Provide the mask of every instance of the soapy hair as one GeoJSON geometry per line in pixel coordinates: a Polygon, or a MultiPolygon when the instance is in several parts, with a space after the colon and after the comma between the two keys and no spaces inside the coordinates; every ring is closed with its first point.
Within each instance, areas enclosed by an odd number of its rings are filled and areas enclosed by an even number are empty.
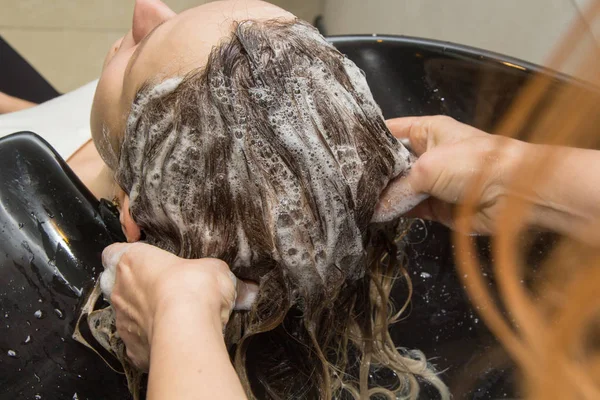
{"type": "MultiPolygon", "coordinates": [[[[373,226],[370,222],[379,195],[390,180],[408,171],[412,155],[390,134],[360,70],[332,46],[312,27],[302,21],[265,21],[246,21],[236,24],[232,37],[213,49],[205,66],[182,77],[147,83],[137,94],[130,112],[116,170],[116,181],[130,197],[130,214],[143,231],[147,242],[186,258],[217,257],[227,262],[237,277],[259,282],[258,300],[249,312],[234,312],[225,330],[226,342],[247,395],[252,398],[314,399],[379,397],[417,399],[421,381],[437,389],[444,400],[450,398],[446,388],[420,351],[397,348],[387,330],[405,310],[411,291],[409,279],[401,264],[402,248],[399,236],[407,228],[404,222],[373,226]],[[389,293],[397,281],[406,287],[406,302],[395,309],[389,293]],[[375,382],[385,374],[386,384],[375,382]]],[[[117,353],[124,351],[106,328],[109,336],[102,341],[117,353]]],[[[115,323],[108,316],[95,327],[115,323]]]]}

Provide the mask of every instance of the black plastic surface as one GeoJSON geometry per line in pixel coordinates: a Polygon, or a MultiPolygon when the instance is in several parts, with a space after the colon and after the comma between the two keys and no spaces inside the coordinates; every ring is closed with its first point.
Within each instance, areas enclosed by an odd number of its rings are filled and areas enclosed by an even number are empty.
{"type": "Polygon", "coordinates": [[[124,379],[110,370],[99,357],[88,349],[71,339],[81,295],[102,270],[100,258],[103,248],[117,239],[108,229],[100,217],[99,204],[68,167],[40,138],[30,133],[23,133],[0,139],[0,375],[0,399],[125,399],[128,394],[124,379]]]}
{"type": "MultiPolygon", "coordinates": [[[[331,37],[331,42],[358,65],[365,73],[374,97],[386,118],[416,115],[446,115],[489,132],[494,129],[520,91],[535,74],[546,74],[552,81],[551,92],[566,84],[577,86],[589,95],[600,97],[597,92],[568,77],[522,61],[481,50],[449,43],[406,37],[379,36],[331,37]]],[[[497,341],[481,321],[477,311],[471,306],[455,271],[454,254],[450,230],[437,223],[417,221],[407,237],[408,269],[415,289],[409,316],[394,326],[392,336],[398,346],[421,350],[438,369],[456,399],[494,399],[518,397],[514,366],[497,341]]],[[[535,247],[536,254],[545,254],[553,243],[553,236],[540,234],[535,247]]],[[[478,241],[483,258],[489,261],[489,239],[481,236],[478,241]]],[[[397,305],[406,298],[406,291],[400,286],[396,291],[397,305]]],[[[421,399],[438,398],[426,390],[421,395],[421,399]]],[[[526,131],[517,133],[522,139],[527,137],[526,131]]],[[[492,279],[490,288],[494,290],[495,285],[492,279]]]]}

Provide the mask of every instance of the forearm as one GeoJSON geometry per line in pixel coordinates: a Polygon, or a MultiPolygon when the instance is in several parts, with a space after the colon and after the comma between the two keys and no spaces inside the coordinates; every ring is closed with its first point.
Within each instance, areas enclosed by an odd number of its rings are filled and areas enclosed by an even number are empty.
{"type": "Polygon", "coordinates": [[[17,111],[35,106],[36,104],[32,103],[28,101],[13,97],[1,92],[0,93],[0,114],[4,114],[17,111]]]}
{"type": "Polygon", "coordinates": [[[529,145],[531,154],[540,155],[549,150],[548,158],[543,161],[540,182],[532,181],[534,189],[531,200],[534,204],[533,209],[532,223],[539,227],[574,237],[592,244],[600,244],[600,232],[598,225],[600,214],[600,151],[561,147],[553,147],[537,145],[529,145]]]}
{"type": "Polygon", "coordinates": [[[157,313],[151,345],[148,400],[179,399],[246,399],[238,377],[228,357],[222,333],[219,317],[208,312],[205,308],[189,305],[164,313],[157,313]]]}

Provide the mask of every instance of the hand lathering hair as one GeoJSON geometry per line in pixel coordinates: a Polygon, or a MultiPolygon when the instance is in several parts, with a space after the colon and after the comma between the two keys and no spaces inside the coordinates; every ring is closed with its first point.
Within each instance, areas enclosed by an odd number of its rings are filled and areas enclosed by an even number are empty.
{"type": "MultiPolygon", "coordinates": [[[[402,267],[398,237],[406,227],[402,222],[375,226],[370,223],[376,203],[387,182],[410,169],[411,154],[390,134],[360,70],[305,22],[271,20],[238,22],[231,37],[213,49],[206,65],[182,77],[147,83],[137,94],[129,116],[116,168],[116,181],[130,197],[130,214],[146,235],[147,242],[186,258],[217,257],[227,262],[238,277],[260,282],[259,296],[251,311],[233,313],[224,335],[242,384],[251,398],[368,398],[372,396],[417,399],[420,380],[434,386],[445,400],[450,394],[419,351],[398,349],[387,331],[407,305],[395,310],[389,297],[394,282],[403,282],[410,297],[410,282],[402,267]],[[393,381],[379,387],[370,377],[375,371],[386,371],[393,381]]],[[[95,329],[110,333],[111,318],[96,319],[95,329]]],[[[102,343],[111,350],[122,354],[122,345],[110,337],[102,343]]]]}

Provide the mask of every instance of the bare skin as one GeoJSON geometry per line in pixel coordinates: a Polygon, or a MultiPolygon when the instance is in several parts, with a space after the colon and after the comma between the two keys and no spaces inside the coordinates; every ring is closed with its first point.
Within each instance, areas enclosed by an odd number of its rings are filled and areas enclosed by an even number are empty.
{"type": "MultiPolygon", "coordinates": [[[[95,146],[105,165],[95,162],[96,175],[86,183],[97,196],[109,198],[124,195],[114,184],[111,173],[106,172],[116,168],[116,157],[124,132],[126,119],[136,92],[146,83],[157,83],[172,76],[180,76],[205,65],[212,48],[230,36],[236,21],[246,20],[293,19],[293,15],[276,6],[258,0],[216,1],[176,14],[159,0],[136,0],[132,30],[113,45],[106,58],[96,92],[91,115],[91,129],[95,146]]],[[[93,153],[93,149],[88,148],[89,153],[93,153]]]]}
{"type": "Polygon", "coordinates": [[[149,371],[148,399],[199,399],[212,398],[216,392],[223,399],[243,399],[245,395],[228,355],[223,338],[222,331],[233,308],[246,308],[251,304],[256,291],[254,287],[236,279],[224,262],[215,259],[185,260],[157,248],[144,244],[114,244],[103,251],[103,263],[106,269],[115,272],[116,277],[110,298],[116,313],[118,331],[127,346],[127,355],[138,368],[149,371]]]}
{"type": "MultiPolygon", "coordinates": [[[[224,262],[212,259],[186,260],[147,245],[136,244],[114,262],[104,262],[106,268],[116,268],[116,277],[111,298],[117,314],[117,330],[125,342],[129,356],[140,368],[149,369],[148,399],[180,399],[213,398],[216,392],[222,400],[246,398],[230,361],[221,332],[237,299],[247,309],[258,289],[255,284],[235,280],[224,262]]],[[[121,225],[129,243],[140,240],[140,229],[130,216],[128,196],[114,183],[113,172],[116,166],[115,153],[124,134],[125,121],[136,92],[145,82],[158,82],[172,76],[179,76],[204,65],[212,48],[231,33],[235,21],[250,19],[294,18],[291,14],[270,4],[254,0],[214,2],[194,8],[177,15],[159,0],[137,0],[131,31],[115,44],[107,56],[95,95],[91,121],[93,140],[71,157],[68,163],[97,197],[117,198],[121,211],[121,225]]],[[[112,259],[105,257],[121,245],[107,247],[103,260],[112,259]]]]}
{"type": "MultiPolygon", "coordinates": [[[[476,233],[493,234],[495,221],[508,193],[508,185],[519,172],[520,161],[550,150],[549,146],[538,145],[489,134],[445,116],[427,117],[413,117],[394,119],[387,122],[390,129],[396,137],[408,139],[413,149],[419,157],[408,175],[391,183],[382,196],[376,212],[382,219],[394,217],[393,206],[398,193],[413,192],[431,196],[405,215],[441,222],[451,228],[457,224],[452,212],[455,205],[461,203],[474,177],[482,171],[482,163],[495,163],[483,177],[484,183],[473,227],[476,233]],[[502,149],[499,155],[494,152],[498,149],[502,149]]],[[[534,207],[528,223],[546,229],[574,237],[593,245],[600,244],[598,222],[600,211],[600,180],[595,167],[600,165],[600,151],[563,147],[555,149],[561,156],[553,158],[554,167],[545,183],[536,188],[536,193],[527,197],[534,207]]]]}
{"type": "MultiPolygon", "coordinates": [[[[146,245],[137,244],[129,249],[115,262],[105,263],[106,268],[116,268],[117,273],[112,298],[117,314],[117,328],[127,347],[130,358],[140,366],[150,370],[148,398],[153,399],[213,398],[215,393],[224,399],[245,397],[227,354],[221,330],[229,315],[236,292],[225,264],[215,260],[184,260],[146,245]],[[203,351],[189,351],[192,344],[203,351]]],[[[177,15],[159,0],[137,0],[132,29],[125,37],[116,43],[107,56],[94,101],[91,124],[94,143],[86,145],[69,162],[96,196],[110,198],[117,197],[121,205],[121,222],[128,241],[135,242],[140,239],[140,230],[129,214],[128,197],[115,185],[112,175],[116,165],[116,154],[124,132],[125,121],[136,92],[146,82],[156,82],[172,76],[179,76],[204,65],[213,46],[230,34],[234,21],[248,19],[292,18],[291,14],[266,3],[250,0],[209,3],[177,15]]],[[[411,215],[434,219],[453,227],[451,205],[460,201],[473,175],[472,170],[502,139],[443,117],[401,119],[390,121],[390,128],[396,136],[410,139],[413,148],[421,157],[407,177],[394,182],[383,197],[377,212],[390,214],[398,187],[433,196],[412,210],[411,215]]],[[[516,141],[507,143],[505,157],[498,159],[496,172],[488,177],[477,228],[478,232],[493,232],[493,218],[502,202],[504,178],[513,173],[516,162],[532,146],[516,141]]],[[[600,198],[600,194],[589,190],[587,202],[554,194],[550,190],[544,196],[538,222],[541,226],[564,228],[566,219],[551,211],[553,204],[563,204],[563,209],[595,210],[590,199],[600,198]]],[[[575,181],[567,182],[571,174],[585,172],[586,165],[576,166],[573,162],[557,180],[557,188],[564,184],[574,190],[575,181]]],[[[119,249],[112,246],[106,250],[105,259],[119,249]]],[[[576,149],[567,158],[572,161],[580,155],[576,149]]],[[[586,153],[584,158],[592,162],[596,154],[586,153]]]]}
{"type": "MultiPolygon", "coordinates": [[[[232,306],[232,283],[223,278],[228,267],[218,260],[183,260],[144,244],[127,251],[118,264],[119,272],[112,298],[117,310],[117,320],[131,358],[143,368],[150,363],[149,399],[172,398],[173,393],[178,393],[177,398],[207,398],[217,390],[224,395],[219,398],[243,398],[243,393],[228,358],[220,332],[232,306]],[[184,350],[191,341],[204,344],[202,355],[184,350]],[[130,335],[129,331],[136,332],[139,326],[142,335],[130,335]],[[143,298],[135,300],[134,294],[143,298]]],[[[516,172],[520,160],[533,152],[543,151],[539,146],[488,134],[447,117],[411,117],[387,121],[395,136],[409,139],[413,149],[420,157],[407,177],[394,181],[382,196],[377,212],[384,213],[394,204],[394,195],[399,186],[432,196],[409,212],[410,216],[436,220],[451,227],[455,224],[451,208],[463,199],[473,177],[479,170],[481,161],[489,162],[489,155],[500,146],[505,150],[490,174],[484,177],[484,187],[475,226],[479,233],[494,233],[494,217],[502,207],[508,181],[516,172]]],[[[554,231],[577,235],[598,245],[597,220],[600,182],[590,173],[600,160],[597,151],[563,148],[560,168],[556,169],[550,185],[540,187],[531,222],[554,231]],[[586,176],[591,185],[582,186],[572,176],[586,176]],[[557,192],[556,187],[568,189],[557,192]]],[[[128,236],[139,234],[125,229],[128,236]]],[[[242,292],[253,293],[247,286],[242,292]]],[[[107,252],[117,250],[111,246],[107,252]]]]}

